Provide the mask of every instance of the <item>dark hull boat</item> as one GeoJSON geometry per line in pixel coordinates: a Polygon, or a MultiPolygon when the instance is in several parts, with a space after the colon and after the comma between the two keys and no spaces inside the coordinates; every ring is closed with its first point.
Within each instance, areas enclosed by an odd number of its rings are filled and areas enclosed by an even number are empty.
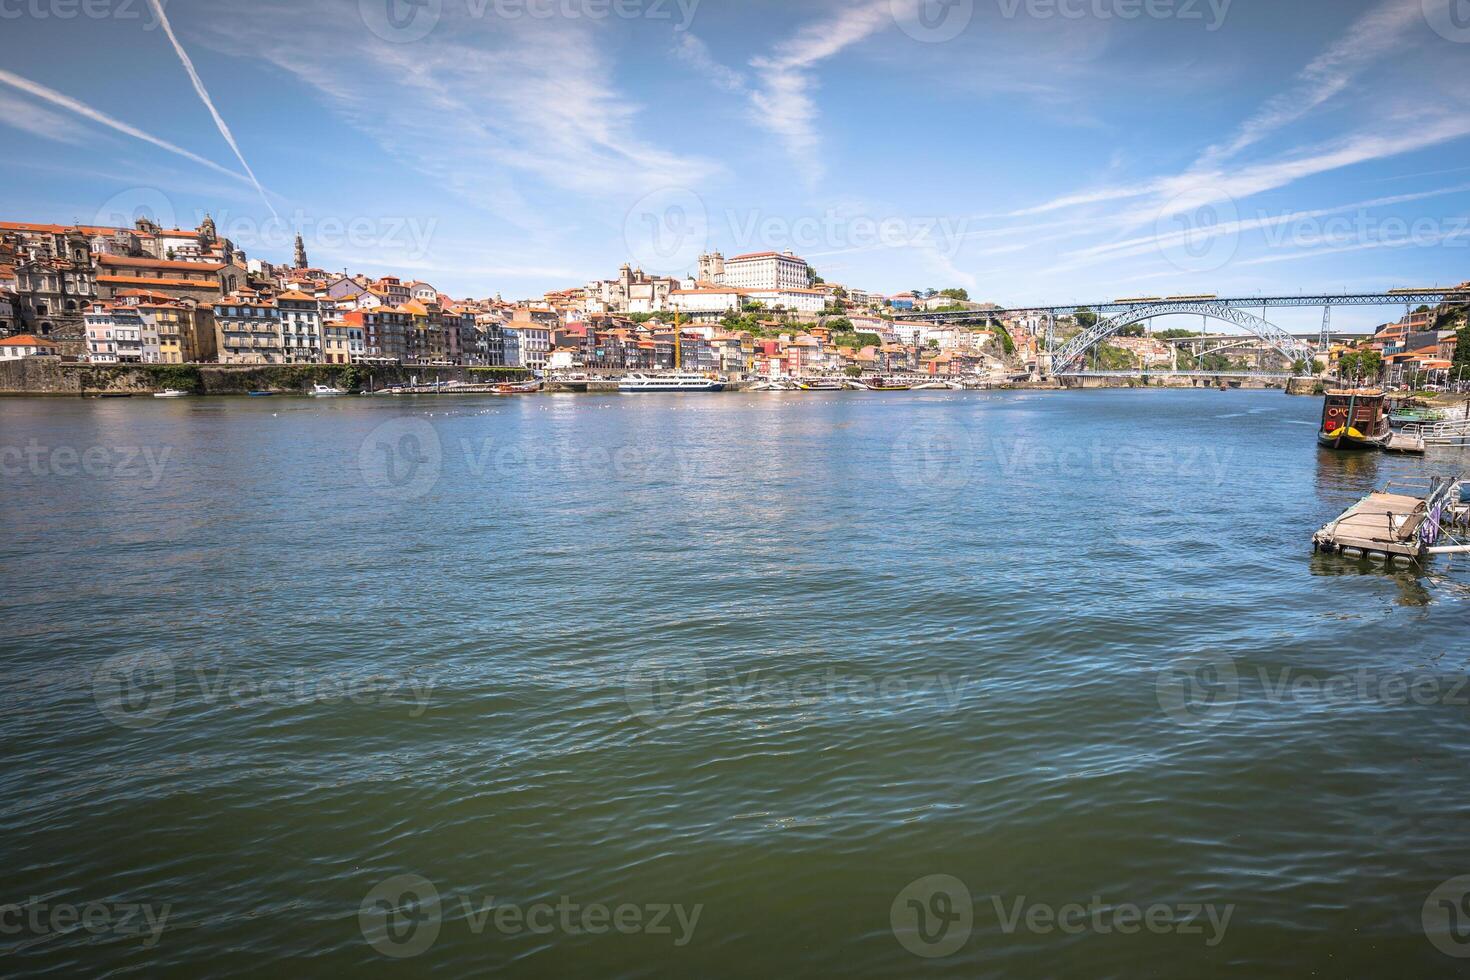
{"type": "Polygon", "coordinates": [[[1422,438],[1393,433],[1383,391],[1376,389],[1329,390],[1326,394],[1318,440],[1321,445],[1336,450],[1348,451],[1379,450],[1398,453],[1421,454],[1426,450],[1422,438]]]}

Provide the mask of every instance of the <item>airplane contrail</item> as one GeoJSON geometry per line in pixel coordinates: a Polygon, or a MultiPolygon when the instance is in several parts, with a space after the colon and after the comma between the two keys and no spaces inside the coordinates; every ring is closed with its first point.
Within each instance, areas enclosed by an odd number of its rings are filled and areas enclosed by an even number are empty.
{"type": "Polygon", "coordinates": [[[216,108],[192,62],[174,33],[160,0],[149,0],[159,22],[186,70],[197,93],[213,118],[219,131],[231,148],[274,218],[279,222],[279,216],[270,202],[268,196],[245,159],[230,129],[216,108]]]}
{"type": "Polygon", "coordinates": [[[45,86],[0,68],[0,82],[107,127],[153,145],[248,184],[252,182],[249,178],[190,151],[107,115],[88,105],[45,86]]]}

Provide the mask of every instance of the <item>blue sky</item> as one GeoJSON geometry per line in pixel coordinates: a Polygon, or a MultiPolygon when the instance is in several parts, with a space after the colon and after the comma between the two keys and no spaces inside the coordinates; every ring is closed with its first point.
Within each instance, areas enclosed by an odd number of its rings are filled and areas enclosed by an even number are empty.
{"type": "MultiPolygon", "coordinates": [[[[829,279],[880,291],[963,285],[976,297],[1008,304],[1202,292],[1249,294],[1441,284],[1470,279],[1470,0],[624,0],[213,0],[164,4],[167,30],[148,0],[0,0],[6,56],[0,68],[0,213],[17,220],[102,222],[143,209],[192,227],[205,210],[253,255],[284,262],[299,228],[315,265],[423,278],[452,294],[517,298],[612,275],[623,260],[656,272],[687,272],[705,245],[735,253],[793,247],[829,279]]],[[[1385,311],[1338,311],[1341,326],[1378,322],[1385,311]]],[[[1275,319],[1310,329],[1321,314],[1305,310],[1275,319]]]]}

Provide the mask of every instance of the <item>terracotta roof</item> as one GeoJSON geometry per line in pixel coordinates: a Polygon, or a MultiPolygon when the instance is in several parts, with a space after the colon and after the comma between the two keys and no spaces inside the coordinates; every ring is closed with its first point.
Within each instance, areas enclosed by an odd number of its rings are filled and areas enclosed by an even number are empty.
{"type": "Polygon", "coordinates": [[[218,290],[219,286],[217,282],[206,280],[198,280],[128,276],[98,276],[95,281],[102,283],[120,285],[125,284],[137,284],[141,283],[151,285],[210,290],[218,290]]]}
{"type": "Polygon", "coordinates": [[[34,335],[20,335],[0,340],[0,346],[32,346],[55,347],[60,346],[55,343],[38,337],[34,335]]]}
{"type": "Polygon", "coordinates": [[[172,302],[173,298],[165,294],[157,293],[148,290],[140,289],[118,291],[117,297],[131,297],[153,299],[172,302]]]}
{"type": "Polygon", "coordinates": [[[727,263],[743,260],[758,258],[775,257],[779,258],[783,257],[797,261],[804,261],[794,256],[786,256],[782,253],[771,251],[764,252],[750,253],[739,255],[727,260],[727,263]]]}
{"type": "Polygon", "coordinates": [[[97,260],[99,265],[112,265],[132,267],[217,272],[226,266],[221,263],[207,263],[164,260],[108,255],[100,255],[97,260]]]}

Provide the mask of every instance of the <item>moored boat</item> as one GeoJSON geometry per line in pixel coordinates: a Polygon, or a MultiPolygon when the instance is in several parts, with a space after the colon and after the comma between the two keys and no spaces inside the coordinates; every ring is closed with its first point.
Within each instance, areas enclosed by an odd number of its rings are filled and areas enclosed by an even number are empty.
{"type": "Polygon", "coordinates": [[[893,379],[878,377],[864,380],[865,387],[872,391],[906,391],[912,388],[911,384],[893,379]]]}
{"type": "Polygon", "coordinates": [[[348,393],[346,390],[328,385],[320,384],[315,384],[308,394],[313,397],[334,397],[346,395],[348,393]]]}
{"type": "Polygon", "coordinates": [[[271,397],[276,395],[277,393],[273,391],[263,390],[253,390],[248,393],[249,397],[271,397]]]}
{"type": "Polygon", "coordinates": [[[839,379],[817,378],[810,378],[797,381],[797,389],[805,391],[832,391],[845,390],[845,385],[839,379]]]}
{"type": "Polygon", "coordinates": [[[1326,392],[1321,425],[1318,436],[1320,444],[1334,449],[1359,450],[1380,448],[1391,431],[1386,413],[1384,391],[1377,389],[1334,389],[1326,392]]]}
{"type": "Polygon", "coordinates": [[[160,392],[154,394],[154,398],[178,398],[187,397],[189,393],[181,390],[168,388],[160,392]]]}
{"type": "Polygon", "coordinates": [[[618,391],[628,393],[655,392],[713,392],[724,391],[724,382],[696,374],[675,373],[659,375],[632,374],[619,381],[618,391]]]}
{"type": "Polygon", "coordinates": [[[520,383],[506,383],[494,385],[491,389],[491,393],[499,395],[526,394],[534,393],[540,390],[540,382],[532,382],[520,383]]]}
{"type": "Polygon", "coordinates": [[[1385,394],[1381,389],[1364,388],[1360,389],[1336,389],[1326,392],[1318,441],[1323,446],[1339,450],[1382,450],[1390,452],[1422,454],[1425,450],[1424,440],[1416,435],[1393,432],[1386,406],[1385,394]]]}

